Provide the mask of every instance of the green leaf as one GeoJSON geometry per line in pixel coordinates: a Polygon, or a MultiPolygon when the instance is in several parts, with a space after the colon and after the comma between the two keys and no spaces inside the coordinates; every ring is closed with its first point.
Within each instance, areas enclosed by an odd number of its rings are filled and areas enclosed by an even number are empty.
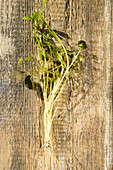
{"type": "Polygon", "coordinates": [[[79,55],[79,61],[81,62],[85,59],[83,57],[79,55]]]}
{"type": "Polygon", "coordinates": [[[43,0],[41,12],[43,9],[44,5],[47,1],[48,0],[43,0]]]}
{"type": "Polygon", "coordinates": [[[34,20],[38,20],[39,16],[39,11],[38,13],[37,11],[33,13],[33,18],[34,20]]]}
{"type": "Polygon", "coordinates": [[[80,73],[80,71],[76,70],[75,73],[80,73]]]}
{"type": "Polygon", "coordinates": [[[51,37],[50,36],[49,32],[47,35],[47,38],[51,37]]]}
{"type": "Polygon", "coordinates": [[[23,20],[32,20],[32,17],[26,16],[27,17],[23,17],[23,20]]]}
{"type": "Polygon", "coordinates": [[[34,58],[32,57],[27,57],[23,59],[25,60],[24,61],[28,60],[32,60],[34,58]]]}
{"type": "Polygon", "coordinates": [[[21,57],[18,62],[19,65],[22,66],[22,63],[23,59],[21,57]]]}
{"type": "Polygon", "coordinates": [[[74,56],[72,51],[68,51],[68,54],[70,58],[74,58],[72,57],[74,56]]]}
{"type": "Polygon", "coordinates": [[[40,16],[40,20],[41,18],[44,23],[45,23],[45,20],[41,14],[40,16]]]}
{"type": "Polygon", "coordinates": [[[87,48],[88,48],[88,46],[86,42],[82,40],[81,39],[78,43],[79,49],[81,51],[87,48]]]}

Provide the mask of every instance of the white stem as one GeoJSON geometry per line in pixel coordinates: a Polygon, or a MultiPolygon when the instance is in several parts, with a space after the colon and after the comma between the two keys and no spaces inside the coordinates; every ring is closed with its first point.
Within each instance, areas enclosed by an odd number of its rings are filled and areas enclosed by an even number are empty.
{"type": "Polygon", "coordinates": [[[61,84],[65,77],[68,72],[68,71],[71,67],[79,55],[80,54],[80,50],[78,53],[74,58],[72,62],[69,66],[70,67],[67,67],[65,72],[61,79],[58,80],[57,83],[53,89],[51,93],[50,98],[53,98],[54,100],[54,96],[56,92],[61,84]]]}
{"type": "Polygon", "coordinates": [[[63,81],[66,76],[66,75],[68,72],[68,71],[75,61],[79,55],[80,52],[78,52],[78,53],[74,58],[71,64],[67,67],[63,76],[57,80],[57,82],[52,91],[48,100],[45,100],[45,106],[44,117],[45,133],[45,140],[47,143],[50,139],[50,131],[52,122],[55,115],[56,109],[53,116],[52,118],[52,112],[53,106],[55,102],[60,94],[62,90],[64,83],[63,84],[57,97],[55,98],[56,91],[57,91],[63,81]]]}

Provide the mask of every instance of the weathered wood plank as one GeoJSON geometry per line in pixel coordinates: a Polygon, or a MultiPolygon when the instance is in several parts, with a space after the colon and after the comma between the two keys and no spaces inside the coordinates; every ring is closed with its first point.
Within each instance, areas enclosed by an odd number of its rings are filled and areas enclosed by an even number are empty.
{"type": "MultiPolygon", "coordinates": [[[[18,85],[11,78],[12,71],[18,68],[17,64],[19,57],[35,56],[36,50],[33,40],[27,39],[32,33],[28,22],[21,20],[26,15],[31,15],[34,10],[40,9],[42,1],[36,0],[32,1],[24,0],[0,0],[0,24],[1,28],[0,43],[1,49],[0,53],[1,69],[1,100],[2,98],[1,107],[0,136],[0,169],[14,169],[18,170],[21,169],[25,170],[38,169],[59,169],[92,170],[99,169],[112,170],[112,137],[113,89],[112,74],[113,70],[112,66],[113,62],[113,52],[112,48],[113,44],[112,20],[113,16],[112,9],[113,2],[109,0],[82,1],[84,0],[61,0],[56,1],[50,0],[48,1],[45,7],[45,16],[52,28],[68,33],[70,39],[67,39],[65,45],[70,44],[66,47],[73,50],[77,49],[77,42],[81,39],[85,40],[88,44],[88,50],[83,54],[86,56],[84,62],[77,67],[80,69],[80,74],[76,74],[64,88],[62,93],[55,104],[54,109],[56,112],[53,122],[52,129],[52,147],[46,148],[44,144],[43,104],[37,97],[35,92],[32,92],[25,88],[23,81],[18,85]]],[[[26,68],[30,68],[29,62],[26,68]]]]}

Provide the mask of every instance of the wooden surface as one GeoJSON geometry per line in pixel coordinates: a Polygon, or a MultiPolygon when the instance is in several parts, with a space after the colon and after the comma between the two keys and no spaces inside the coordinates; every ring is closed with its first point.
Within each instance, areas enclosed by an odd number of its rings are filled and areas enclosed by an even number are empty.
{"type": "MultiPolygon", "coordinates": [[[[43,106],[43,105],[36,95],[36,93],[29,90],[24,87],[24,81],[16,84],[15,80],[11,78],[11,73],[16,69],[20,69],[18,65],[17,65],[19,57],[36,56],[37,52],[33,40],[27,38],[33,34],[30,27],[30,22],[23,21],[22,18],[27,15],[31,15],[34,10],[40,9],[41,4],[42,2],[38,0],[28,1],[30,0],[0,0],[0,28],[1,32],[0,37],[0,60],[1,70],[0,75],[1,79],[0,96],[1,100],[0,105],[1,110],[0,121],[0,170],[37,170],[41,169],[54,170],[112,170],[112,129],[113,97],[113,42],[112,22],[113,14],[112,8],[113,2],[109,0],[93,0],[89,1],[77,0],[49,0],[45,7],[45,15],[46,19],[52,28],[68,33],[70,38],[64,42],[68,49],[76,50],[78,40],[85,40],[88,44],[88,50],[84,51],[85,60],[78,67],[80,70],[80,74],[76,74],[65,86],[61,95],[55,104],[54,109],[56,113],[53,121],[52,130],[52,140],[51,147],[45,149],[44,142],[43,106]]],[[[30,68],[29,62],[25,67],[30,68]]]]}

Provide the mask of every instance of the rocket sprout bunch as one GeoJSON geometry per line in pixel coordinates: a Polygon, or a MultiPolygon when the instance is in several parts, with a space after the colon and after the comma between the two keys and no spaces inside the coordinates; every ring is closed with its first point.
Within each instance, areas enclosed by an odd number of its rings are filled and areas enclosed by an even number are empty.
{"type": "Polygon", "coordinates": [[[22,19],[27,20],[33,21],[32,22],[32,28],[34,33],[33,37],[37,46],[38,54],[38,59],[36,59],[32,57],[28,57],[24,58],[24,61],[21,57],[18,62],[19,66],[21,67],[23,71],[18,71],[18,70],[13,73],[13,77],[17,78],[17,83],[21,80],[22,76],[26,73],[27,75],[25,79],[25,84],[29,89],[33,89],[36,90],[38,95],[44,103],[44,113],[45,143],[48,143],[50,140],[50,132],[52,121],[54,117],[54,113],[52,116],[52,112],[54,104],[60,94],[65,83],[69,78],[70,76],[70,71],[75,70],[75,72],[79,72],[74,69],[78,62],[82,62],[84,59],[80,56],[80,52],[85,49],[87,48],[87,46],[86,42],[82,40],[78,42],[79,49],[77,54],[75,56],[73,52],[67,51],[59,37],[52,28],[48,25],[43,16],[43,9],[44,5],[47,1],[48,0],[44,0],[42,4],[42,8],[40,12],[34,12],[32,17],[27,16],[22,19]],[[27,61],[28,59],[32,65],[32,71],[27,71],[22,65],[23,62],[27,61]],[[36,83],[32,80],[36,79],[38,83],[36,83]]]}

